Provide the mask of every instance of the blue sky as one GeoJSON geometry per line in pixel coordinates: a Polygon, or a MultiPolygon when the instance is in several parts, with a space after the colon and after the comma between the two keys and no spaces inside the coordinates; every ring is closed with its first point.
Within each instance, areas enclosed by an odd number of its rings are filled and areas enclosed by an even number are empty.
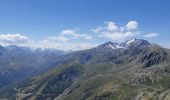
{"type": "Polygon", "coordinates": [[[152,42],[157,43],[166,47],[170,47],[169,43],[170,31],[170,15],[169,11],[170,7],[170,0],[0,0],[0,41],[1,45],[10,45],[8,44],[25,45],[35,47],[41,47],[54,48],[66,50],[70,49],[75,50],[89,48],[108,41],[121,42],[128,39],[135,38],[141,38],[146,39],[152,42]]]}

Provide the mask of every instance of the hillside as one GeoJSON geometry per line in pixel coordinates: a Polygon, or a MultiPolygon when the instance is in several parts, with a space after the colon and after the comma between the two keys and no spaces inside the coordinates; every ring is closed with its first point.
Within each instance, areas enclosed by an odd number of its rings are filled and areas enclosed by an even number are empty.
{"type": "Polygon", "coordinates": [[[0,46],[0,89],[4,87],[5,86],[9,85],[12,83],[30,76],[32,76],[38,73],[40,73],[48,68],[52,66],[59,57],[65,53],[63,51],[51,50],[46,50],[38,49],[32,50],[31,48],[27,47],[21,47],[13,45],[9,45],[11,46],[0,46]]]}
{"type": "Polygon", "coordinates": [[[3,98],[25,100],[170,100],[170,86],[169,88],[170,81],[170,50],[162,47],[158,45],[150,43],[148,41],[140,39],[134,39],[132,40],[126,41],[120,44],[111,42],[108,42],[94,48],[86,50],[74,52],[63,56],[56,61],[57,65],[55,65],[44,73],[40,74],[36,76],[14,84],[4,89],[0,93],[0,97],[3,98]]]}

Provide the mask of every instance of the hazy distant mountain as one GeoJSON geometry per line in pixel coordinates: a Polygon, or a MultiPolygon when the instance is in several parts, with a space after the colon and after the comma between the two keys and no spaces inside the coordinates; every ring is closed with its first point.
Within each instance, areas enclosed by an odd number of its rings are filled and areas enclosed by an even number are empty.
{"type": "Polygon", "coordinates": [[[16,81],[33,75],[39,73],[47,68],[52,66],[59,57],[64,54],[64,51],[47,49],[46,50],[38,49],[32,50],[31,48],[27,47],[21,47],[13,45],[9,45],[11,46],[1,46],[0,49],[0,88],[10,84],[16,81]]]}
{"type": "Polygon", "coordinates": [[[14,84],[4,89],[0,92],[1,98],[17,99],[22,100],[170,100],[170,86],[169,88],[170,81],[170,50],[161,47],[161,46],[150,43],[148,41],[140,39],[134,39],[119,44],[117,43],[109,42],[102,44],[97,47],[88,50],[84,50],[71,53],[64,55],[56,61],[56,65],[55,65],[47,71],[36,76],[20,82],[14,84]]]}

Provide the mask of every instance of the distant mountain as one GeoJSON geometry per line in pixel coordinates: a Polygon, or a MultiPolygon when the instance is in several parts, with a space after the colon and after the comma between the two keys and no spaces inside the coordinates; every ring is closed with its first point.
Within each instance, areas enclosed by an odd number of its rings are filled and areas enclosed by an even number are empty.
{"type": "Polygon", "coordinates": [[[142,39],[138,39],[134,38],[136,39],[129,40],[122,43],[121,44],[122,46],[129,47],[137,47],[146,45],[150,45],[151,44],[147,41],[142,39]]]}
{"type": "Polygon", "coordinates": [[[0,46],[0,89],[5,86],[10,84],[19,80],[36,74],[39,73],[55,64],[55,62],[60,56],[65,54],[65,52],[64,51],[47,49],[43,50],[42,49],[38,49],[32,50],[31,48],[27,47],[23,47],[12,45],[8,46],[0,46]]]}
{"type": "Polygon", "coordinates": [[[140,39],[133,39],[119,44],[111,42],[107,42],[96,47],[91,49],[74,52],[61,56],[52,67],[45,71],[45,72],[38,75],[16,83],[9,86],[0,91],[0,97],[3,99],[8,99],[31,100],[169,100],[170,94],[170,86],[169,88],[170,80],[170,50],[154,44],[148,42],[148,41],[140,39]]]}
{"type": "Polygon", "coordinates": [[[124,46],[117,43],[115,43],[108,41],[110,42],[107,42],[99,46],[99,48],[108,48],[115,49],[126,48],[124,46]]]}
{"type": "Polygon", "coordinates": [[[123,48],[127,48],[136,47],[134,48],[141,46],[151,45],[148,41],[141,39],[135,39],[137,38],[134,39],[125,41],[125,42],[118,44],[119,43],[110,42],[110,41],[103,44],[98,47],[105,48],[118,49],[123,48]]]}

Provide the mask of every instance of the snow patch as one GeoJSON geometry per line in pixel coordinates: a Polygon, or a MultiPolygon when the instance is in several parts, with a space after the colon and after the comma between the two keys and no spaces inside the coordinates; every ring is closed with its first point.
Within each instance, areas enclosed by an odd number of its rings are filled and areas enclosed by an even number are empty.
{"type": "Polygon", "coordinates": [[[118,44],[109,44],[108,47],[114,49],[124,48],[124,47],[118,44]]]}

